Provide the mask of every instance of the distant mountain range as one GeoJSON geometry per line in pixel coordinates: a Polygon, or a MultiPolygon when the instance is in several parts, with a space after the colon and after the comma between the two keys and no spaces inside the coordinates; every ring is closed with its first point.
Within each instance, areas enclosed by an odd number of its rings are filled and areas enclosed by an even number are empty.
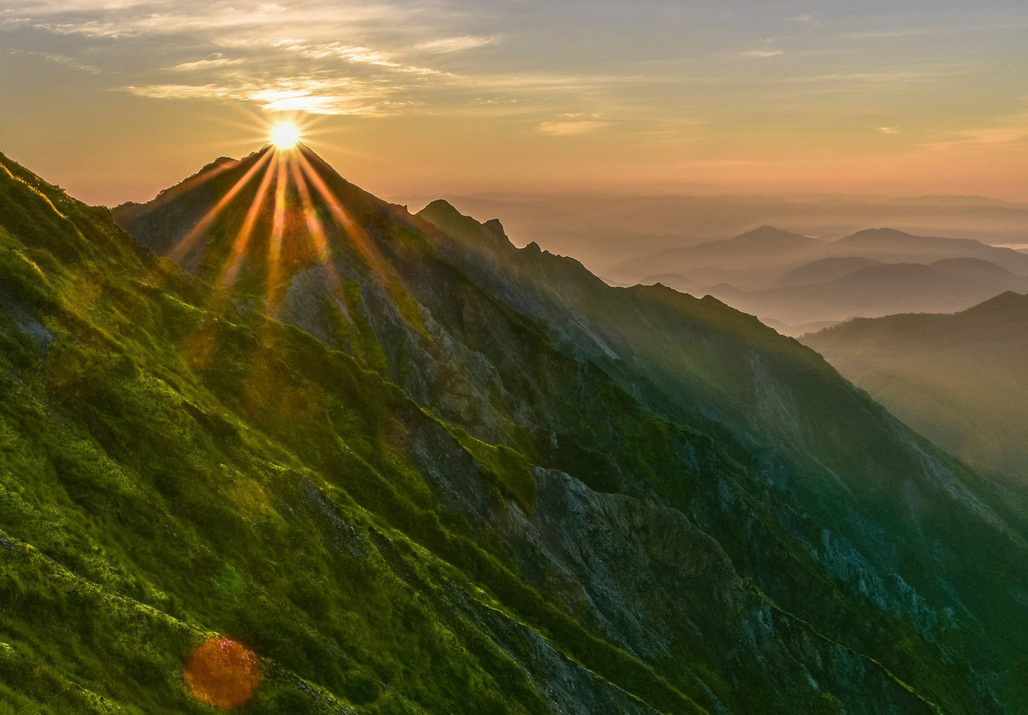
{"type": "MultiPolygon", "coordinates": [[[[1015,486],[973,470],[904,425],[810,349],[711,297],[697,298],[660,286],[610,287],[575,260],[511,243],[499,221],[480,223],[440,201],[414,215],[351,184],[304,147],[217,161],[143,205],[88,207],[0,155],[0,699],[0,712],[203,713],[180,674],[189,652],[216,633],[252,648],[264,675],[249,713],[490,714],[960,713],[1026,715],[1028,684],[1028,509],[1015,486]]],[[[767,231],[739,242],[809,243],[767,231]]]]}
{"type": "Polygon", "coordinates": [[[952,258],[926,265],[905,263],[872,265],[824,282],[751,292],[740,291],[728,285],[710,286],[706,291],[742,311],[760,316],[770,316],[788,325],[797,325],[822,321],[841,321],[856,316],[878,317],[898,312],[933,312],[961,310],[1004,291],[1028,291],[1028,278],[1015,275],[992,263],[972,258],[952,258]]]}
{"type": "MultiPolygon", "coordinates": [[[[449,198],[462,212],[480,216],[501,216],[512,240],[519,246],[533,240],[554,253],[572,255],[599,275],[611,276],[611,267],[633,257],[734,236],[764,224],[786,227],[796,233],[831,241],[871,226],[889,226],[914,235],[968,237],[992,244],[1028,243],[1028,205],[971,196],[936,196],[897,198],[871,196],[792,195],[788,196],[746,196],[716,195],[707,190],[701,195],[623,196],[598,193],[579,195],[552,195],[537,193],[458,195],[449,198]]],[[[421,207],[436,196],[397,197],[397,201],[421,207]]],[[[650,273],[667,273],[663,269],[631,277],[634,283],[650,273]]]]}
{"type": "Polygon", "coordinates": [[[889,229],[865,230],[830,243],[765,226],[735,238],[668,250],[624,262],[612,270],[612,279],[630,284],[637,275],[645,285],[658,282],[697,295],[710,294],[743,311],[754,314],[787,334],[801,334],[807,326],[841,321],[853,317],[876,317],[901,312],[946,312],[964,309],[1004,291],[1028,291],[1028,256],[1011,248],[991,246],[974,240],[916,236],[889,229]]]}
{"type": "Polygon", "coordinates": [[[692,246],[668,249],[649,255],[627,260],[613,267],[607,274],[613,279],[625,283],[647,276],[663,273],[675,273],[687,276],[690,280],[702,283],[734,276],[747,284],[755,279],[762,282],[769,271],[777,270],[784,266],[794,266],[812,260],[825,250],[824,242],[768,226],[764,226],[733,238],[707,242],[692,246]]]}
{"type": "Polygon", "coordinates": [[[1007,292],[960,313],[941,315],[897,315],[870,320],[858,319],[803,337],[802,341],[824,355],[841,373],[927,437],[972,463],[1007,473],[1028,484],[1028,383],[1025,379],[1025,367],[1028,363],[1028,296],[1007,292]]]}

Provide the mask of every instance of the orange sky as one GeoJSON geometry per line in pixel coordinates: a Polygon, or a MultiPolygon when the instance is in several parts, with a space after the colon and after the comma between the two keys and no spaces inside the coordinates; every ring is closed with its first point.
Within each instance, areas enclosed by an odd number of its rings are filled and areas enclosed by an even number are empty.
{"type": "Polygon", "coordinates": [[[9,0],[0,11],[0,149],[88,202],[144,200],[220,155],[240,156],[258,148],[275,117],[292,114],[311,127],[306,141],[348,178],[383,196],[501,191],[649,193],[776,193],[973,194],[1028,202],[1028,5],[1018,2],[784,0],[756,5],[742,0],[681,2],[415,0],[389,3],[307,0],[287,3],[111,0],[9,0]]]}

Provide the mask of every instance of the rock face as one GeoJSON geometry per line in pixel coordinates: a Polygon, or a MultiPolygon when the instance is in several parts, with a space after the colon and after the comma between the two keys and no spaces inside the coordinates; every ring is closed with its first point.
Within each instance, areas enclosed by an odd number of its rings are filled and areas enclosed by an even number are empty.
{"type": "Polygon", "coordinates": [[[1026,610],[1026,518],[1001,489],[916,436],[807,349],[711,299],[696,300],[662,287],[611,289],[573,260],[511,245],[498,222],[480,224],[437,201],[416,217],[357,189],[304,149],[305,177],[261,198],[263,152],[238,162],[220,161],[151,202],[114,212],[135,242],[102,211],[83,206],[4,158],[0,175],[1,393],[0,556],[10,577],[0,587],[0,703],[70,712],[201,712],[180,681],[181,659],[214,631],[241,642],[263,659],[265,678],[249,708],[256,712],[504,713],[1024,712],[1026,610]]]}

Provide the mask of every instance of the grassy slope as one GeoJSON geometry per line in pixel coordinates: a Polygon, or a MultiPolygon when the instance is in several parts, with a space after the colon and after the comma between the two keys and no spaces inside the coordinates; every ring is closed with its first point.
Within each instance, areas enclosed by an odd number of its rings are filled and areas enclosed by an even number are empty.
{"type": "MultiPolygon", "coordinates": [[[[61,712],[203,712],[185,691],[178,669],[190,648],[212,631],[241,638],[264,656],[268,679],[249,712],[334,712],[347,703],[371,712],[533,712],[547,709],[535,685],[513,659],[448,604],[455,588],[489,609],[537,622],[558,646],[668,711],[693,712],[690,701],[633,658],[595,637],[546,603],[488,550],[470,541],[465,524],[443,522],[435,498],[404,452],[408,432],[437,424],[381,378],[296,330],[255,315],[227,319],[204,311],[203,292],[175,269],[141,256],[101,209],[86,208],[5,161],[10,170],[0,177],[0,264],[5,305],[0,372],[0,508],[5,579],[0,587],[0,701],[16,709],[37,703],[61,712]]],[[[468,451],[483,458],[477,469],[500,485],[518,477],[517,457],[477,442],[468,451]]],[[[449,452],[467,455],[458,439],[450,438],[449,452]]]]}
{"type": "MultiPolygon", "coordinates": [[[[566,425],[555,449],[508,420],[506,446],[495,446],[413,403],[386,380],[385,341],[358,324],[361,363],[328,349],[308,335],[250,312],[211,312],[207,289],[140,255],[104,215],[37,184],[53,207],[20,181],[3,183],[4,285],[7,291],[4,406],[11,463],[2,511],[14,578],[3,595],[2,641],[10,645],[10,698],[49,699],[66,711],[81,686],[129,709],[178,712],[191,707],[177,673],[183,655],[208,630],[248,640],[266,659],[270,680],[251,709],[269,712],[332,709],[346,701],[372,712],[517,712],[546,710],[540,686],[481,623],[453,604],[463,599],[540,631],[567,656],[666,712],[693,711],[690,696],[703,698],[695,672],[737,711],[761,702],[801,702],[815,712],[809,693],[795,688],[802,672],[743,670],[747,689],[728,687],[725,657],[739,641],[693,643],[676,660],[646,666],[602,638],[588,613],[571,616],[549,604],[551,595],[523,582],[511,550],[442,506],[412,445],[432,434],[441,463],[489,486],[492,503],[529,503],[535,492],[525,466],[534,462],[567,470],[601,490],[652,489],[683,510],[713,509],[720,489],[734,489],[747,504],[710,517],[723,526],[719,538],[740,570],[779,590],[752,588],[741,600],[776,604],[765,611],[789,624],[775,633],[797,657],[810,657],[810,640],[878,644],[888,667],[950,711],[974,708],[958,664],[949,664],[905,622],[877,613],[815,564],[793,530],[818,538],[817,526],[798,514],[785,526],[777,493],[697,434],[655,417],[594,367],[563,356],[531,321],[484,297],[457,273],[432,311],[466,330],[463,337],[503,368],[532,419],[566,425]],[[679,453],[696,454],[697,471],[684,470],[679,453]]],[[[695,310],[695,320],[738,335],[739,346],[783,347],[733,311],[695,310]]],[[[731,380],[733,369],[683,355],[672,367],[710,382],[731,380]]],[[[386,286],[408,321],[418,323],[406,294],[439,287],[438,279],[415,287],[408,275],[386,286]]],[[[433,248],[419,243],[408,258],[414,264],[433,248]]],[[[507,421],[514,407],[497,398],[496,408],[507,421]]],[[[925,707],[914,692],[906,709],[925,707]]],[[[796,378],[819,383],[802,368],[796,378]]],[[[711,606],[697,593],[697,611],[711,606]]],[[[789,343],[792,357],[807,352],[789,343]]],[[[355,305],[367,296],[352,290],[355,305]]]]}

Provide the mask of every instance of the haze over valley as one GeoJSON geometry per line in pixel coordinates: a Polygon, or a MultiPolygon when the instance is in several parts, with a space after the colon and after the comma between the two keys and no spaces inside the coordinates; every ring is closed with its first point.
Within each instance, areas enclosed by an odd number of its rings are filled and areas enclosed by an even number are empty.
{"type": "Polygon", "coordinates": [[[890,229],[869,229],[830,242],[764,226],[731,239],[699,243],[685,248],[671,248],[622,262],[609,269],[610,280],[619,283],[659,283],[696,295],[712,295],[745,312],[753,314],[787,334],[797,334],[855,317],[878,317],[895,313],[950,312],[964,309],[1003,292],[1028,292],[1028,254],[1006,246],[992,246],[975,240],[918,236],[890,229]]]}

